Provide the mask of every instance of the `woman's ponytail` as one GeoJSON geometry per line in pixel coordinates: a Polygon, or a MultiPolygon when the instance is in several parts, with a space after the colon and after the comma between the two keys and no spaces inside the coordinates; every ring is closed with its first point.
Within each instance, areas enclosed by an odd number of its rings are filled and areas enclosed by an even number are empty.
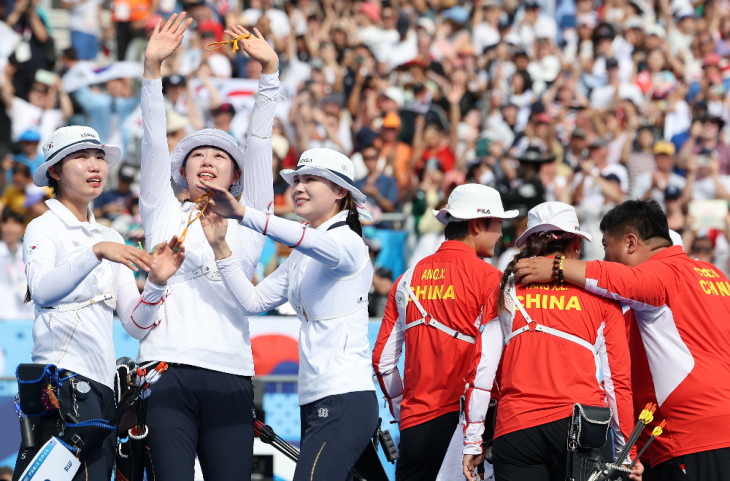
{"type": "Polygon", "coordinates": [[[348,214],[346,219],[346,223],[350,228],[353,231],[361,237],[362,237],[362,226],[360,222],[359,217],[357,210],[357,207],[351,193],[348,191],[347,195],[342,200],[340,204],[340,210],[342,211],[346,209],[348,210],[348,214]]]}
{"type": "Polygon", "coordinates": [[[520,259],[542,256],[555,252],[565,253],[572,239],[567,239],[551,240],[551,232],[542,232],[537,235],[528,239],[523,249],[515,255],[513,259],[507,266],[504,271],[500,284],[500,291],[498,301],[497,312],[500,313],[506,311],[505,298],[505,293],[506,285],[513,272],[516,264],[520,259]]]}

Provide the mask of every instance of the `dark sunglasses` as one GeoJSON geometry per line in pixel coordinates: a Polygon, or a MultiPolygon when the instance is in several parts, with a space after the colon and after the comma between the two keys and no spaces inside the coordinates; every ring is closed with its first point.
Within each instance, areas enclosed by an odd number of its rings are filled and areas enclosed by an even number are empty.
{"type": "Polygon", "coordinates": [[[692,248],[692,252],[703,253],[711,253],[713,248],[709,247],[696,246],[692,248]]]}

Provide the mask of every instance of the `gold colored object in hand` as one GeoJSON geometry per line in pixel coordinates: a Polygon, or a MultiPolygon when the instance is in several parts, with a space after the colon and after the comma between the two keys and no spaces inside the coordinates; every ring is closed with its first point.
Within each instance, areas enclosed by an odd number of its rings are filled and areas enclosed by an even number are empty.
{"type": "Polygon", "coordinates": [[[251,34],[243,34],[225,41],[209,43],[206,47],[206,51],[214,51],[218,49],[227,44],[233,43],[233,54],[239,49],[238,44],[239,40],[247,39],[251,38],[251,34]],[[210,47],[214,47],[211,49],[210,47]]]}
{"type": "Polygon", "coordinates": [[[201,217],[207,208],[209,202],[213,192],[202,194],[195,203],[196,207],[200,201],[204,198],[206,198],[206,201],[203,207],[193,219],[193,215],[194,209],[190,212],[187,226],[186,227],[179,238],[179,243],[182,244],[185,240],[188,229],[193,223],[201,217]]]}

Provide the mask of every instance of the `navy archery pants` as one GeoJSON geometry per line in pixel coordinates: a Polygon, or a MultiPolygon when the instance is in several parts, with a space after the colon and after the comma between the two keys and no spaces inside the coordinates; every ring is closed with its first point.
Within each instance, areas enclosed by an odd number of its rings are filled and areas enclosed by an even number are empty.
{"type": "Polygon", "coordinates": [[[376,396],[374,391],[360,391],[329,396],[300,407],[301,421],[301,452],[294,476],[294,481],[348,481],[353,479],[353,468],[375,433],[379,416],[376,396]]]}
{"type": "Polygon", "coordinates": [[[204,477],[208,481],[249,481],[251,477],[253,449],[253,426],[255,414],[251,377],[223,373],[188,365],[172,364],[153,387],[148,402],[147,424],[149,428],[148,442],[154,473],[154,481],[192,481],[194,477],[194,466],[196,454],[199,458],[204,477]]]}

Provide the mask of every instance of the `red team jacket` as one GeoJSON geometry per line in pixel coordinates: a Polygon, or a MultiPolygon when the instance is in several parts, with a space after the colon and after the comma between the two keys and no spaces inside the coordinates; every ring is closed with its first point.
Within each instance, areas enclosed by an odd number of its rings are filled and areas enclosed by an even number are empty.
{"type": "MultiPolygon", "coordinates": [[[[403,279],[402,275],[394,284],[389,296],[384,317],[373,352],[373,366],[382,389],[389,401],[392,415],[400,422],[401,430],[429,421],[444,414],[459,411],[459,399],[464,389],[464,383],[474,345],[451,337],[438,329],[424,325],[414,327],[405,332],[406,324],[414,322],[422,317],[412,301],[407,300],[405,322],[399,316],[396,299],[396,292],[403,279]],[[405,370],[402,383],[397,365],[404,343],[406,347],[405,370]]],[[[428,313],[435,319],[465,335],[476,337],[482,317],[482,311],[502,276],[496,268],[478,258],[473,249],[458,241],[445,241],[436,253],[422,260],[413,268],[410,287],[428,313]]]]}
{"type": "Polygon", "coordinates": [[[661,414],[655,413],[655,424],[666,417],[667,423],[664,433],[655,440],[647,451],[652,466],[681,455],[730,447],[730,281],[716,268],[710,264],[690,259],[679,245],[658,252],[648,261],[634,268],[614,263],[598,261],[587,262],[585,288],[600,295],[619,300],[630,307],[636,320],[631,329],[632,380],[635,406],[644,406],[648,401],[658,402],[661,414]]]}
{"type": "MultiPolygon", "coordinates": [[[[501,374],[496,382],[499,393],[495,438],[506,434],[570,417],[575,403],[596,406],[610,406],[613,410],[613,426],[616,437],[616,453],[623,447],[634,426],[633,408],[631,395],[630,360],[626,337],[625,323],[620,304],[566,283],[551,282],[546,284],[531,284],[525,287],[517,286],[516,295],[535,323],[579,337],[592,346],[591,350],[580,344],[548,333],[526,331],[513,337],[503,351],[501,363],[501,374]],[[599,367],[603,372],[603,387],[599,382],[599,367]]],[[[483,385],[482,378],[489,382],[490,376],[483,371],[492,369],[493,363],[482,351],[483,339],[480,333],[469,369],[466,411],[465,445],[481,444],[482,425],[488,402],[480,391],[490,391],[492,385],[483,385]]],[[[486,325],[492,322],[501,323],[505,336],[521,328],[527,324],[521,312],[516,308],[514,317],[507,311],[498,316],[497,308],[498,290],[490,298],[483,318],[486,325]]]]}

